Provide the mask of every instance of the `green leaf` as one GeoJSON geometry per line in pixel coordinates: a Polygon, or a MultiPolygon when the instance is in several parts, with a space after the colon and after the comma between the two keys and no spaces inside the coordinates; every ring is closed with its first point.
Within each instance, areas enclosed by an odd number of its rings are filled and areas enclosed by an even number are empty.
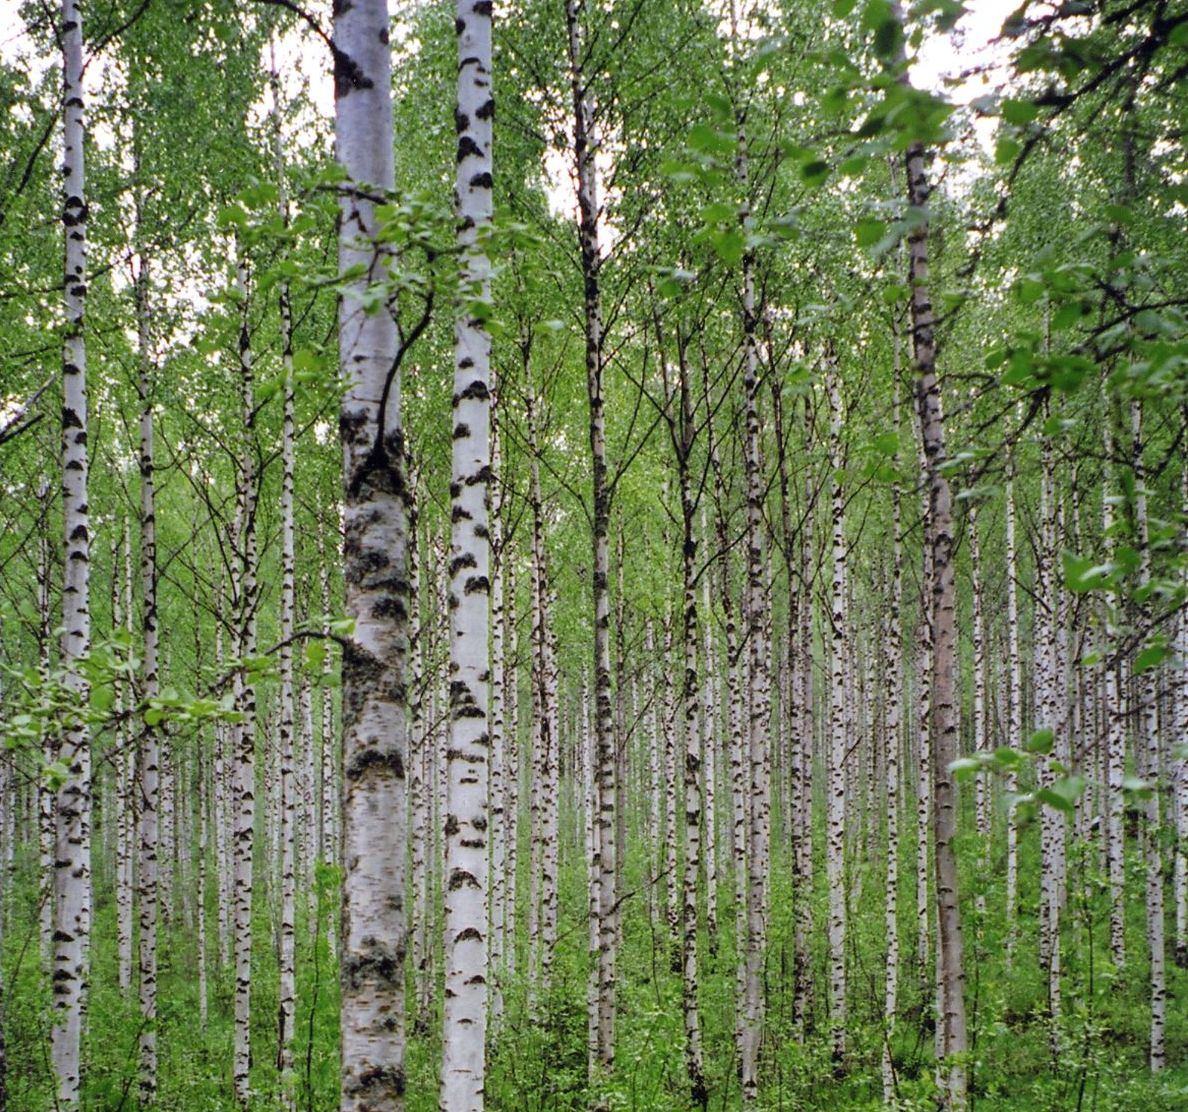
{"type": "Polygon", "coordinates": [[[327,624],[330,631],[335,634],[342,637],[349,637],[354,634],[356,621],[353,617],[348,616],[331,619],[327,624]]]}
{"type": "Polygon", "coordinates": [[[711,238],[712,245],[721,259],[728,264],[734,265],[740,262],[745,252],[746,244],[743,234],[736,229],[715,233],[711,238]]]}
{"type": "Polygon", "coordinates": [[[818,186],[824,183],[829,174],[829,165],[826,161],[819,159],[814,159],[803,164],[800,169],[802,179],[811,186],[818,186]]]}
{"type": "Polygon", "coordinates": [[[1151,799],[1154,792],[1154,786],[1147,780],[1134,776],[1128,776],[1123,779],[1121,787],[1124,792],[1132,793],[1141,799],[1151,799]]]}
{"type": "Polygon", "coordinates": [[[860,247],[870,247],[878,243],[886,233],[886,226],[883,221],[872,218],[861,218],[855,228],[856,241],[860,247]]]}
{"type": "Polygon", "coordinates": [[[1038,107],[1030,101],[1013,99],[1009,99],[1003,102],[1002,109],[1003,118],[1009,123],[1016,126],[1023,126],[1035,120],[1039,113],[1038,107]]]}
{"type": "Polygon", "coordinates": [[[1064,586],[1073,593],[1085,593],[1101,587],[1106,583],[1111,567],[1107,565],[1095,563],[1092,558],[1078,556],[1071,552],[1065,552],[1062,556],[1064,579],[1064,586]]]}
{"type": "Polygon", "coordinates": [[[1038,301],[1046,292],[1046,285],[1040,280],[1031,276],[1020,279],[1015,286],[1015,294],[1024,305],[1031,305],[1038,301]]]}
{"type": "Polygon", "coordinates": [[[853,11],[857,4],[857,0],[834,0],[832,11],[834,18],[839,19],[846,19],[853,11]]]}
{"type": "Polygon", "coordinates": [[[1135,656],[1132,670],[1134,674],[1141,674],[1157,666],[1171,655],[1171,648],[1164,644],[1153,644],[1146,647],[1135,656]]]}
{"type": "Polygon", "coordinates": [[[1073,812],[1073,802],[1054,790],[1046,789],[1039,789],[1036,793],[1037,800],[1063,812],[1069,813],[1073,812]]]}
{"type": "Polygon", "coordinates": [[[972,756],[957,759],[951,762],[948,766],[958,780],[967,780],[983,768],[983,762],[972,756]]]}
{"type": "Polygon", "coordinates": [[[1048,755],[1053,751],[1055,738],[1052,728],[1042,728],[1033,732],[1024,744],[1024,749],[1029,753],[1041,755],[1048,755]]]}
{"type": "Polygon", "coordinates": [[[738,218],[738,210],[735,206],[726,202],[714,202],[703,208],[701,215],[702,220],[707,224],[712,224],[736,222],[738,218]]]}
{"type": "Polygon", "coordinates": [[[1000,166],[1007,166],[1012,164],[1018,156],[1022,148],[1019,142],[1012,138],[1004,137],[998,140],[995,149],[995,163],[1000,166]]]}

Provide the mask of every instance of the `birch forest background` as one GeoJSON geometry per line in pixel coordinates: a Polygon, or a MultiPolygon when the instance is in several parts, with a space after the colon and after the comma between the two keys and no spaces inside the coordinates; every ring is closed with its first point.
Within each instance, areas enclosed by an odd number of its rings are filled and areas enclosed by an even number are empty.
{"type": "Polygon", "coordinates": [[[7,0],[0,32],[0,1110],[523,1110],[1185,1110],[1188,1093],[1188,3],[1177,0],[625,0],[7,0]]]}

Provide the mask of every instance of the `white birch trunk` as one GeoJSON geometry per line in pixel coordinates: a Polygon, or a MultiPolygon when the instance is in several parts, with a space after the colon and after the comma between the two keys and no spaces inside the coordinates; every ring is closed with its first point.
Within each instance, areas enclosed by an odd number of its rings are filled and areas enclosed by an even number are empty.
{"type": "MultiPolygon", "coordinates": [[[[142,1104],[152,1104],[156,1088],[157,951],[159,824],[159,772],[161,731],[149,712],[145,714],[140,751],[138,797],[141,805],[139,860],[139,994],[140,1016],[139,1053],[139,1093],[142,1104]]],[[[149,327],[149,275],[147,262],[142,256],[135,289],[137,314],[139,377],[140,568],[142,600],[143,652],[140,681],[140,698],[146,703],[159,695],[159,651],[153,434],[153,374],[149,327]]]]}
{"type": "Polygon", "coordinates": [[[848,649],[846,631],[846,541],[844,529],[844,493],[841,477],[844,466],[841,438],[843,415],[836,369],[830,367],[826,375],[830,414],[831,523],[832,541],[829,778],[827,828],[827,869],[829,886],[830,1016],[833,1059],[839,1066],[846,1054],[847,1018],[845,944],[847,923],[845,854],[846,808],[846,762],[849,740],[847,721],[845,670],[848,649]]]}
{"type": "MultiPolygon", "coordinates": [[[[1019,640],[1018,577],[1014,484],[1014,455],[1008,457],[1005,500],[1007,624],[1009,682],[1008,687],[1008,728],[1006,742],[1010,748],[1021,749],[1023,741],[1022,669],[1019,640]]],[[[1006,912],[1007,968],[1011,967],[1017,943],[1018,874],[1018,825],[1014,805],[1012,801],[1007,808],[1006,912]]],[[[1018,792],[1017,772],[1012,768],[1007,774],[1006,789],[1009,800],[1018,792]]]]}
{"type": "MultiPolygon", "coordinates": [[[[1157,706],[1156,672],[1149,668],[1139,679],[1139,723],[1137,745],[1140,773],[1154,788],[1147,802],[1142,838],[1145,863],[1147,940],[1150,958],[1149,975],[1151,1010],[1149,1049],[1149,1065],[1152,1072],[1160,1072],[1166,1066],[1166,1006],[1167,1002],[1163,872],[1159,832],[1161,820],[1160,791],[1162,785],[1157,706]]],[[[1141,401],[1132,400],[1130,409],[1135,490],[1134,505],[1136,540],[1140,553],[1140,587],[1146,587],[1152,579],[1141,401]]],[[[1150,622],[1149,604],[1143,604],[1144,627],[1150,622]]]]}
{"type": "Polygon", "coordinates": [[[490,265],[480,238],[489,228],[492,212],[492,98],[491,7],[458,0],[456,26],[458,44],[456,217],[463,297],[456,316],[451,488],[449,724],[444,941],[445,969],[443,1048],[440,1105],[443,1112],[479,1112],[483,1109],[488,991],[488,766],[491,738],[488,729],[490,673],[489,638],[490,568],[489,537],[491,339],[482,315],[470,307],[472,303],[490,304],[490,265]]]}
{"type": "MultiPolygon", "coordinates": [[[[86,299],[87,209],[84,173],[83,37],[79,0],[63,0],[60,39],[63,58],[64,281],[63,402],[61,431],[64,555],[62,660],[68,687],[80,706],[88,702],[88,684],[77,663],[90,651],[90,521],[88,498],[86,352],[83,328],[86,299]]],[[[53,1011],[52,1056],[59,1108],[77,1107],[80,1098],[81,1040],[89,974],[89,955],[92,908],[90,847],[92,771],[89,729],[76,720],[64,728],[57,757],[67,772],[57,792],[54,819],[53,1011]]]]}
{"type": "MultiPolygon", "coordinates": [[[[296,987],[296,945],[295,930],[296,902],[297,786],[295,771],[295,723],[293,653],[293,636],[295,609],[294,457],[294,394],[292,321],[288,280],[279,283],[280,332],[283,375],[281,514],[281,589],[279,666],[280,678],[279,735],[278,739],[280,827],[280,912],[277,1064],[285,1107],[294,1108],[293,1051],[296,987]]],[[[271,132],[274,175],[277,183],[279,216],[283,227],[288,225],[288,206],[283,157],[279,76],[276,69],[275,48],[270,43],[272,67],[271,78],[271,132]]]]}
{"type": "Polygon", "coordinates": [[[342,273],[359,264],[366,274],[344,287],[339,312],[340,372],[346,387],[339,420],[344,453],[346,611],[356,624],[343,653],[343,860],[345,868],[342,922],[342,1112],[389,1112],[402,1108],[404,1088],[404,993],[407,710],[406,666],[409,589],[407,578],[407,488],[400,416],[399,343],[395,322],[387,312],[366,313],[360,300],[369,284],[387,279],[387,250],[376,242],[377,222],[372,195],[393,189],[394,176],[388,5],[385,0],[357,0],[334,10],[336,153],[347,177],[340,204],[339,265],[342,273]]]}
{"type": "MultiPolygon", "coordinates": [[[[235,1099],[242,1108],[249,1103],[251,1058],[250,1035],[251,924],[253,879],[253,848],[257,809],[255,805],[255,758],[256,700],[254,684],[244,670],[236,668],[235,701],[242,720],[236,723],[232,734],[236,775],[234,807],[234,845],[233,940],[235,975],[233,1077],[235,1099]]],[[[239,338],[239,359],[243,423],[241,453],[237,477],[237,520],[235,535],[237,581],[232,584],[236,604],[234,653],[238,661],[255,654],[255,639],[257,477],[255,471],[255,429],[254,370],[247,316],[249,303],[245,263],[240,256],[236,263],[237,283],[242,308],[239,338]]]]}

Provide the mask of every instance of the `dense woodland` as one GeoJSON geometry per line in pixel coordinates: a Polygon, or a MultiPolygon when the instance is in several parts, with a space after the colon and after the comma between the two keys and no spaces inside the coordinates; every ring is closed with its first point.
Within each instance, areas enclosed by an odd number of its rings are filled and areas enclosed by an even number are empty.
{"type": "Polygon", "coordinates": [[[1188,1109],[1188,4],[1172,0],[915,0],[406,0],[203,0],[12,1],[0,37],[0,1109],[606,1110],[719,1109],[1188,1109]],[[984,47],[965,29],[990,11],[996,31],[984,47]]]}

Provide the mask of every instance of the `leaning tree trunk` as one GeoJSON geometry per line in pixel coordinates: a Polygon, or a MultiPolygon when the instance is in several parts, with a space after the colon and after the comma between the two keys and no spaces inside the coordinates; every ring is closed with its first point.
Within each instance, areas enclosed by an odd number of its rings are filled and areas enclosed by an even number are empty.
{"type": "Polygon", "coordinates": [[[339,310],[340,372],[345,389],[339,417],[344,456],[344,566],[346,612],[355,625],[344,646],[342,723],[344,884],[342,917],[341,1084],[343,1112],[401,1109],[404,1091],[405,819],[405,769],[407,745],[406,667],[409,588],[407,577],[407,497],[404,446],[400,421],[399,344],[395,322],[387,312],[366,313],[362,301],[370,284],[387,280],[388,252],[379,242],[374,190],[391,191],[394,179],[388,6],[385,0],[359,0],[334,9],[336,153],[346,175],[340,198],[339,267],[345,275],[360,267],[363,275],[345,282],[339,310]]]}
{"type": "MultiPolygon", "coordinates": [[[[84,131],[82,24],[78,0],[63,0],[61,42],[63,55],[64,279],[65,323],[63,357],[64,388],[61,431],[64,552],[62,663],[70,690],[79,707],[88,701],[88,683],[78,665],[90,650],[90,520],[88,500],[86,353],[83,330],[86,294],[87,211],[84,174],[84,131]]],[[[80,1098],[80,1053],[88,975],[92,910],[90,853],[92,773],[89,730],[80,719],[71,719],[63,730],[58,758],[66,773],[56,796],[55,824],[53,952],[54,1024],[52,1030],[52,1057],[59,1107],[76,1108],[80,1098]]]]}
{"type": "Polygon", "coordinates": [[[491,337],[477,306],[490,303],[490,266],[481,238],[489,229],[492,212],[492,152],[491,7],[468,0],[457,0],[458,59],[456,208],[462,289],[455,330],[451,503],[449,721],[444,942],[445,982],[440,1108],[445,1112],[482,1112],[488,993],[488,733],[490,560],[489,537],[491,337]]]}

